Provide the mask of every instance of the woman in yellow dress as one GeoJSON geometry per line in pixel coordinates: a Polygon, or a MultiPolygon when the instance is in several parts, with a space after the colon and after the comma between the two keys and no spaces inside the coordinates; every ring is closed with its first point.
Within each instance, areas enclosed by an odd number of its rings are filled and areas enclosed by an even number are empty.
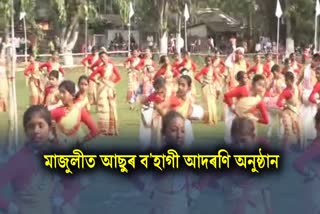
{"type": "Polygon", "coordinates": [[[160,61],[158,62],[162,65],[161,67],[157,72],[154,77],[154,80],[161,76],[165,79],[166,85],[166,96],[169,97],[175,94],[177,90],[177,79],[176,79],[180,74],[178,70],[176,70],[176,68],[172,66],[168,57],[168,56],[164,56],[166,55],[160,57],[160,61]]]}
{"type": "Polygon", "coordinates": [[[98,103],[97,107],[98,113],[98,126],[101,134],[109,136],[119,136],[118,123],[118,118],[116,102],[116,93],[115,86],[121,79],[120,72],[113,63],[111,63],[106,52],[102,52],[99,54],[103,64],[96,69],[90,76],[89,78],[91,81],[95,81],[98,85],[97,92],[97,99],[98,103]]]}
{"type": "Polygon", "coordinates": [[[217,72],[220,72],[217,70],[215,70],[215,68],[212,64],[212,60],[210,56],[206,56],[206,67],[203,68],[200,72],[196,74],[195,79],[196,80],[201,84],[203,92],[204,102],[205,102],[208,113],[208,123],[211,125],[216,125],[218,121],[217,110],[217,101],[221,92],[220,80],[219,80],[217,72]],[[203,80],[201,82],[201,80],[202,75],[203,76],[203,80]]]}
{"type": "Polygon", "coordinates": [[[77,143],[83,143],[92,139],[98,134],[98,130],[90,115],[88,111],[75,103],[75,84],[71,81],[67,80],[62,82],[59,86],[60,98],[63,104],[63,106],[56,108],[51,111],[51,116],[56,124],[55,135],[59,142],[59,143],[67,146],[71,146],[77,143]],[[81,133],[81,125],[83,122],[89,130],[89,134],[81,133]]]}
{"type": "Polygon", "coordinates": [[[264,124],[268,124],[269,122],[269,116],[267,110],[266,105],[263,100],[266,90],[266,80],[264,76],[262,75],[255,75],[252,80],[252,85],[249,96],[241,98],[236,104],[235,107],[235,112],[237,117],[246,117],[256,122],[264,124]]]}
{"type": "Polygon", "coordinates": [[[278,97],[277,106],[282,109],[281,118],[281,132],[283,143],[283,147],[287,150],[289,145],[295,145],[301,146],[301,139],[300,126],[299,116],[301,103],[299,97],[299,91],[297,87],[294,83],[295,81],[293,72],[286,72],[285,77],[286,87],[278,97]]]}

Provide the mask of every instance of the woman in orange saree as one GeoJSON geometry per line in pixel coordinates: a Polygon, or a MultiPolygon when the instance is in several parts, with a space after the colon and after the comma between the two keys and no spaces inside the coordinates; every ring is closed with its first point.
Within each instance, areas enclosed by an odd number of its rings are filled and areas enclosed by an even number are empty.
{"type": "Polygon", "coordinates": [[[6,72],[6,68],[4,50],[6,48],[2,47],[2,49],[0,53],[0,112],[6,112],[8,108],[8,93],[9,95],[8,86],[8,80],[6,72]]]}
{"type": "Polygon", "coordinates": [[[24,74],[28,80],[28,84],[30,93],[30,105],[37,105],[43,103],[44,93],[44,84],[41,76],[42,74],[40,71],[39,67],[39,63],[35,61],[35,59],[34,55],[30,55],[29,57],[29,61],[30,63],[26,68],[24,72],[24,74]]]}
{"type": "Polygon", "coordinates": [[[116,102],[116,95],[115,86],[121,79],[120,73],[113,63],[110,62],[108,56],[106,52],[101,52],[100,57],[104,64],[100,66],[90,75],[89,79],[96,82],[98,84],[97,93],[98,107],[97,105],[98,117],[98,126],[101,133],[102,134],[110,136],[115,136],[119,135],[118,124],[118,118],[116,102]],[[94,78],[98,75],[97,79],[94,78]]]}
{"type": "Polygon", "coordinates": [[[90,112],[90,104],[88,96],[89,79],[87,76],[83,75],[79,77],[78,84],[79,90],[76,96],[75,102],[80,108],[84,108],[85,109],[89,112],[90,112]]]}
{"type": "Polygon", "coordinates": [[[215,125],[218,123],[217,108],[217,101],[219,97],[221,90],[220,81],[218,78],[218,74],[216,73],[221,71],[217,70],[216,70],[212,63],[211,57],[207,56],[205,59],[207,65],[200,72],[196,74],[195,78],[202,86],[204,100],[209,115],[208,119],[208,123],[211,125],[215,125]],[[201,82],[201,80],[202,75],[203,76],[203,80],[201,82]]]}
{"type": "Polygon", "coordinates": [[[52,119],[56,124],[55,131],[55,135],[59,142],[60,143],[67,146],[71,146],[77,143],[83,143],[90,140],[95,137],[98,133],[96,126],[91,117],[89,113],[84,109],[75,104],[74,100],[75,94],[75,84],[71,81],[67,80],[62,82],[59,86],[59,90],[61,99],[63,106],[56,108],[51,111],[51,115],[52,119]],[[81,123],[84,123],[88,128],[90,132],[85,135],[85,133],[81,133],[81,123]]]}

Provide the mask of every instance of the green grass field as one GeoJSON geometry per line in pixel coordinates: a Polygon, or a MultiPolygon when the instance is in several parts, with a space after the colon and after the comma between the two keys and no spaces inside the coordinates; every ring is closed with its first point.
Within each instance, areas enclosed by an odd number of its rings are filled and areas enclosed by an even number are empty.
{"type": "MultiPolygon", "coordinates": [[[[138,145],[138,141],[140,117],[140,113],[138,110],[130,112],[128,103],[126,102],[127,84],[127,75],[125,69],[120,68],[122,78],[116,89],[117,91],[117,104],[119,121],[120,131],[120,136],[114,137],[100,137],[92,142],[92,145],[121,146],[133,146],[138,145]]],[[[224,124],[223,122],[219,122],[216,126],[209,126],[196,121],[193,125],[196,143],[200,145],[205,145],[209,146],[213,144],[215,140],[223,138],[224,124]]],[[[21,139],[23,138],[22,120],[22,116],[29,104],[29,93],[25,83],[25,79],[22,72],[18,72],[16,77],[18,112],[19,131],[21,139]]],[[[66,78],[77,82],[78,77],[84,73],[83,68],[74,68],[72,69],[66,69],[66,78]]],[[[0,129],[0,133],[3,137],[8,135],[8,113],[1,113],[0,129]]],[[[202,103],[201,91],[198,84],[198,95],[197,102],[202,103]]],[[[96,119],[95,109],[95,105],[92,108],[92,116],[96,119]]],[[[218,110],[222,112],[223,108],[218,110]]]]}
{"type": "MultiPolygon", "coordinates": [[[[138,194],[132,184],[128,181],[126,176],[117,176],[106,171],[104,172],[92,173],[89,178],[91,185],[81,193],[80,200],[80,208],[78,213],[82,214],[93,213],[119,213],[123,214],[132,213],[149,213],[150,208],[149,199],[146,195],[138,194]]],[[[125,147],[129,148],[135,146],[139,146],[138,139],[140,118],[139,117],[139,111],[130,111],[126,99],[126,94],[127,78],[125,70],[121,68],[122,79],[120,83],[117,87],[118,103],[118,112],[120,124],[120,136],[114,137],[100,137],[92,142],[88,143],[88,147],[102,147],[104,148],[125,147]]],[[[274,213],[302,213],[301,200],[296,193],[302,191],[301,178],[294,173],[290,166],[284,170],[287,173],[282,173],[272,176],[268,179],[272,185],[273,196],[272,201],[274,205],[275,209],[274,213]]],[[[222,194],[220,190],[208,189],[202,193],[200,197],[191,207],[192,214],[209,214],[214,213],[214,210],[220,213],[223,206],[222,194]]],[[[195,144],[207,147],[209,149],[214,147],[218,139],[223,139],[224,123],[222,122],[215,126],[210,126],[199,123],[194,123],[195,144]]],[[[22,71],[17,74],[17,92],[19,119],[19,130],[21,138],[23,138],[22,119],[22,115],[28,105],[28,91],[22,71]]],[[[83,69],[66,69],[66,79],[70,79],[76,81],[79,76],[83,74],[83,69]]],[[[7,135],[8,114],[2,112],[0,122],[0,128],[2,136],[7,135]]],[[[265,128],[261,126],[258,133],[265,135],[265,128]]],[[[285,160],[291,165],[292,158],[285,160]]],[[[201,95],[197,100],[201,103],[201,95]]],[[[95,113],[93,109],[93,117],[95,117],[95,113]]]]}

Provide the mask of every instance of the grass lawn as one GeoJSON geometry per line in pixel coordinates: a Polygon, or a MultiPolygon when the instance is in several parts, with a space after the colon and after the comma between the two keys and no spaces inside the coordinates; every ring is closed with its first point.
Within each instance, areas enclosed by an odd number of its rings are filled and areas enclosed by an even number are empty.
{"type": "MultiPolygon", "coordinates": [[[[135,189],[125,176],[117,176],[107,170],[103,172],[92,173],[89,178],[91,185],[81,193],[80,200],[80,209],[78,213],[84,214],[91,213],[144,213],[148,213],[150,206],[148,197],[144,195],[135,194],[135,189]]],[[[128,148],[139,145],[138,140],[140,118],[139,117],[139,111],[130,111],[126,99],[127,76],[125,70],[121,67],[122,79],[120,83],[117,87],[118,103],[118,112],[120,124],[120,136],[116,137],[101,137],[90,143],[90,146],[107,148],[114,147],[126,147],[128,148]]],[[[289,172],[280,176],[272,176],[270,179],[272,183],[272,190],[274,195],[272,201],[276,209],[274,213],[299,213],[303,212],[299,198],[294,195],[302,190],[302,186],[295,173],[292,178],[292,169],[289,168],[284,171],[289,172]],[[295,186],[294,190],[286,187],[295,186]]],[[[196,142],[196,144],[207,147],[208,149],[213,148],[219,139],[223,139],[224,123],[220,122],[215,126],[209,126],[204,124],[196,123],[193,125],[196,142]]],[[[219,212],[223,208],[221,191],[217,190],[207,189],[191,207],[192,213],[197,213],[206,214],[213,213],[213,209],[219,212]]],[[[17,91],[19,122],[19,130],[21,138],[23,138],[22,121],[22,116],[28,105],[28,91],[22,71],[17,74],[17,91]]],[[[75,69],[66,69],[66,79],[77,80],[79,76],[83,74],[83,70],[79,68],[75,69]]],[[[2,136],[6,136],[8,130],[7,126],[8,116],[6,113],[0,115],[0,129],[2,136]]],[[[259,133],[265,135],[265,127],[259,127],[259,133]]],[[[201,103],[201,95],[197,100],[201,103]]],[[[93,115],[95,118],[94,107],[93,109],[93,115]]],[[[201,91],[198,87],[198,93],[201,91]]]]}
{"type": "MultiPolygon", "coordinates": [[[[127,75],[125,69],[121,67],[120,70],[122,79],[117,86],[117,103],[120,131],[120,136],[114,137],[102,137],[93,141],[91,145],[112,146],[133,146],[138,145],[138,141],[140,117],[140,111],[130,111],[129,106],[126,102],[127,84],[127,75]]],[[[210,126],[197,122],[195,122],[193,127],[196,141],[196,144],[209,146],[214,144],[216,139],[223,139],[224,123],[220,122],[215,126],[210,126]]],[[[25,79],[22,72],[18,72],[16,77],[18,112],[19,132],[22,140],[23,136],[22,121],[22,116],[29,104],[29,93],[25,83],[25,79]]],[[[66,78],[77,82],[78,77],[83,74],[84,70],[81,68],[74,68],[70,69],[66,69],[66,78]]],[[[0,134],[4,137],[8,135],[8,113],[1,113],[0,128],[0,134]]],[[[202,99],[201,95],[201,91],[198,84],[197,91],[199,95],[197,101],[201,103],[202,99]]],[[[92,116],[96,119],[95,109],[94,105],[92,108],[92,116]]]]}

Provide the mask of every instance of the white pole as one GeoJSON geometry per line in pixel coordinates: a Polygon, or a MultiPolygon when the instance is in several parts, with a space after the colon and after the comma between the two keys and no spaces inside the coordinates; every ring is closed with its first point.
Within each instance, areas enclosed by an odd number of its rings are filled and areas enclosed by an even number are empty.
{"type": "MultiPolygon", "coordinates": [[[[87,51],[88,47],[88,18],[86,15],[85,20],[85,57],[87,57],[88,49],[87,51]]],[[[86,75],[88,75],[88,69],[86,65],[85,70],[86,75]]]]}
{"type": "Polygon", "coordinates": [[[277,57],[276,60],[278,64],[279,56],[279,36],[280,22],[280,18],[278,18],[277,27],[277,44],[276,51],[277,57]]]}
{"type": "Polygon", "coordinates": [[[28,44],[27,40],[28,42],[27,37],[27,32],[26,25],[26,21],[25,17],[23,18],[24,32],[25,46],[25,51],[24,49],[25,55],[25,62],[27,65],[27,58],[28,54],[27,51],[28,44]]]}
{"type": "Polygon", "coordinates": [[[318,25],[317,12],[315,15],[315,26],[314,41],[314,51],[317,52],[318,51],[317,42],[317,29],[318,25]]]}
{"type": "Polygon", "coordinates": [[[14,144],[16,148],[18,145],[18,125],[17,108],[16,89],[16,81],[15,77],[16,67],[16,52],[14,40],[15,36],[14,25],[14,0],[11,0],[11,23],[11,33],[12,57],[11,67],[12,71],[12,81],[13,89],[12,91],[13,95],[13,99],[14,117],[14,144]]]}
{"type": "Polygon", "coordinates": [[[128,58],[130,55],[130,51],[131,53],[130,47],[131,43],[130,39],[131,41],[130,33],[131,35],[131,20],[129,16],[128,30],[128,58]]]}
{"type": "Polygon", "coordinates": [[[188,46],[187,43],[188,45],[187,40],[187,21],[185,18],[185,49],[186,53],[188,50],[188,46]]]}

